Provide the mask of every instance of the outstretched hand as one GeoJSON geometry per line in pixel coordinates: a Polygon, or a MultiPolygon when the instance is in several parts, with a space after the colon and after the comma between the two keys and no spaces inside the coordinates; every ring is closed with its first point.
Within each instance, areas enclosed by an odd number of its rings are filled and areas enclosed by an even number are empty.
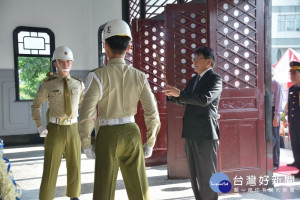
{"type": "Polygon", "coordinates": [[[168,84],[166,84],[165,93],[167,96],[179,97],[180,93],[180,90],[179,89],[168,84]]]}

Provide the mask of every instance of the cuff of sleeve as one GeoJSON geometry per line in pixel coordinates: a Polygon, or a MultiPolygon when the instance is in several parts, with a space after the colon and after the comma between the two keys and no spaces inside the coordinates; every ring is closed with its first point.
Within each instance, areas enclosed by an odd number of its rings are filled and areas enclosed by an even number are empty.
{"type": "Polygon", "coordinates": [[[91,142],[87,140],[82,140],[81,144],[81,148],[83,149],[87,149],[91,148],[91,142]]]}
{"type": "Polygon", "coordinates": [[[41,120],[37,120],[36,123],[37,127],[43,126],[42,125],[41,120]]]}
{"type": "Polygon", "coordinates": [[[152,147],[153,149],[154,145],[154,144],[149,142],[144,143],[149,147],[152,147]]]}
{"type": "Polygon", "coordinates": [[[180,90],[179,95],[179,99],[182,94],[183,90],[180,90]]]}
{"type": "Polygon", "coordinates": [[[180,103],[184,103],[184,101],[182,101],[182,100],[184,96],[184,92],[182,89],[179,94],[178,101],[180,103]]]}

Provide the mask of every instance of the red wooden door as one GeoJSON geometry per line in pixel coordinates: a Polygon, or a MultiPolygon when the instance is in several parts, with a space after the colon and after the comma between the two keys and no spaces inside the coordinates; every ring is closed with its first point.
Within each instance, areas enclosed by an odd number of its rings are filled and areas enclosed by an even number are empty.
{"type": "MultiPolygon", "coordinates": [[[[133,43],[133,47],[134,67],[146,73],[147,78],[151,88],[157,100],[161,123],[161,128],[159,133],[157,137],[156,143],[154,147],[153,154],[150,158],[146,159],[146,165],[148,166],[152,165],[167,164],[167,130],[166,107],[166,97],[163,91],[165,85],[164,76],[163,78],[164,70],[159,66],[158,58],[163,68],[165,68],[165,56],[164,25],[163,21],[144,19],[140,19],[132,21],[133,43]]],[[[136,122],[139,126],[141,131],[143,142],[147,141],[146,140],[146,127],[145,125],[142,106],[139,103],[138,112],[136,116],[135,115],[136,122]]]]}
{"type": "Polygon", "coordinates": [[[248,0],[238,1],[227,1],[223,0],[218,2],[217,7],[217,14],[216,18],[217,28],[214,36],[218,39],[216,44],[218,63],[217,72],[223,77],[223,89],[222,96],[219,107],[221,118],[219,119],[221,136],[219,152],[219,170],[229,175],[231,180],[235,177],[242,177],[244,180],[242,186],[236,186],[236,191],[243,190],[244,188],[267,187],[258,183],[259,177],[267,174],[266,159],[265,114],[264,99],[265,95],[264,88],[264,24],[263,1],[248,0]],[[256,176],[256,185],[247,185],[246,180],[247,176],[256,176]]]}
{"type": "MultiPolygon", "coordinates": [[[[203,3],[204,4],[191,4],[169,5],[166,6],[166,40],[167,74],[168,82],[176,87],[180,89],[184,89],[188,82],[195,74],[195,73],[192,67],[192,54],[196,47],[203,46],[208,46],[209,38],[209,22],[208,24],[209,14],[207,11],[207,5],[203,3]]],[[[181,137],[182,125],[182,118],[184,110],[184,106],[178,106],[174,104],[168,103],[167,106],[168,132],[168,152],[167,156],[168,164],[168,178],[185,178],[189,176],[186,157],[184,149],[184,141],[181,137]]]]}
{"type": "MultiPolygon", "coordinates": [[[[214,49],[216,53],[217,65],[214,69],[223,78],[223,89],[219,109],[221,116],[219,120],[220,126],[220,144],[218,152],[218,170],[227,174],[234,187],[234,177],[243,178],[242,186],[238,186],[235,190],[253,186],[247,185],[247,176],[256,176],[256,187],[263,187],[258,184],[259,176],[266,176],[266,151],[264,107],[264,57],[263,2],[252,0],[221,0],[217,1],[207,1],[207,3],[195,4],[167,5],[166,10],[166,38],[167,76],[169,83],[183,89],[193,74],[191,56],[196,47],[203,46],[208,46],[214,49]]],[[[188,177],[188,170],[181,136],[182,124],[182,117],[184,108],[167,103],[168,131],[168,174],[170,178],[177,178],[188,177]]]]}

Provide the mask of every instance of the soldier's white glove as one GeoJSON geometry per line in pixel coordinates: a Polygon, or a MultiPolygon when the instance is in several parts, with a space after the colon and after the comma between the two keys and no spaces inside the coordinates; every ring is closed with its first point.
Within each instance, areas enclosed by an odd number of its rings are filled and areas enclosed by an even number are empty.
{"type": "Polygon", "coordinates": [[[83,150],[85,154],[88,159],[95,159],[96,156],[94,150],[93,151],[92,147],[91,147],[87,149],[83,149],[83,150]]]}
{"type": "Polygon", "coordinates": [[[150,147],[145,144],[144,143],[143,147],[145,158],[148,158],[152,156],[153,148],[154,147],[150,147]]]}
{"type": "Polygon", "coordinates": [[[46,137],[48,133],[48,131],[44,126],[40,126],[39,128],[38,126],[38,130],[40,137],[46,137]]]}

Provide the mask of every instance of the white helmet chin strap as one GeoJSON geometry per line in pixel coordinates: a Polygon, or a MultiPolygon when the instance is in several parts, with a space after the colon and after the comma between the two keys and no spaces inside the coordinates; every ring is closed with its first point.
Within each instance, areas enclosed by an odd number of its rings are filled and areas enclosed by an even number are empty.
{"type": "Polygon", "coordinates": [[[61,71],[65,72],[69,72],[71,70],[69,69],[65,69],[61,68],[57,60],[56,61],[56,62],[58,66],[61,70],[61,71]]]}

